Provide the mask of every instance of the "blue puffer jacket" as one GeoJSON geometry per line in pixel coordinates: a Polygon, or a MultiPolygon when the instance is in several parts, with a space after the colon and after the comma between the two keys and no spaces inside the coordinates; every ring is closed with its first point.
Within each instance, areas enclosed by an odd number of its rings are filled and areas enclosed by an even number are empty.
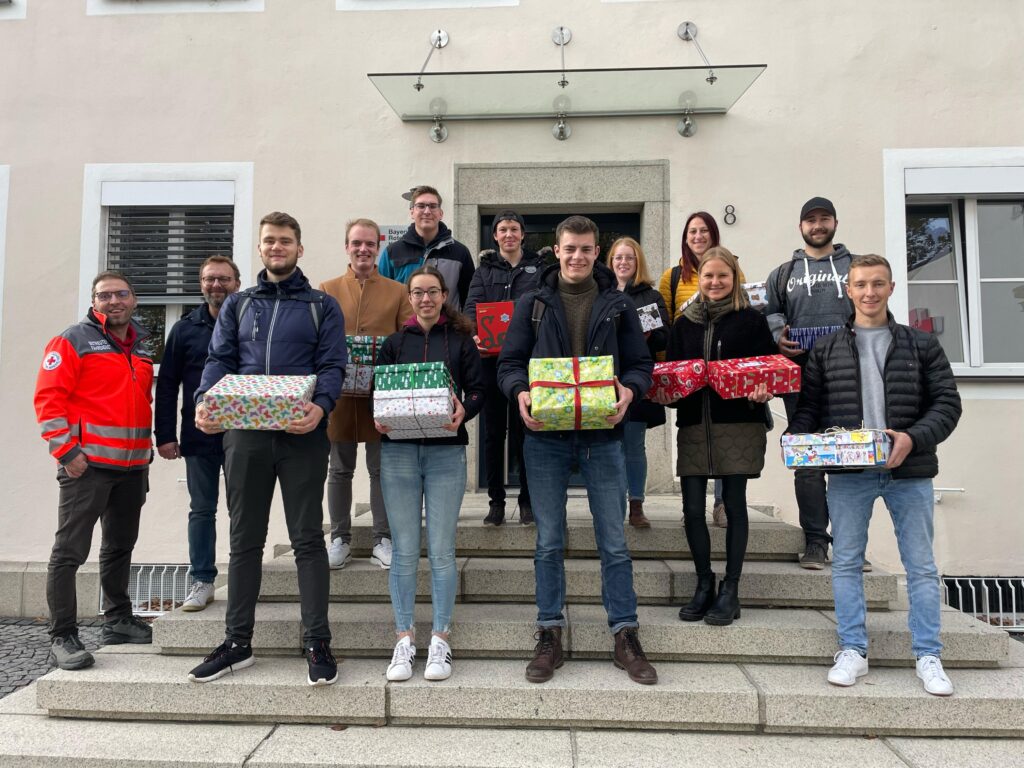
{"type": "MultiPolygon", "coordinates": [[[[328,415],[339,397],[347,358],[343,315],[337,302],[333,297],[312,288],[300,269],[281,282],[267,281],[265,269],[259,273],[257,287],[231,295],[221,308],[210,344],[209,355],[195,399],[198,403],[206,391],[227,374],[260,375],[317,375],[317,383],[313,400],[328,415]]],[[[327,420],[323,419],[318,427],[326,429],[327,420]]]]}
{"type": "MultiPolygon", "coordinates": [[[[498,362],[498,387],[514,403],[518,402],[519,393],[529,390],[528,364],[531,357],[548,358],[571,357],[570,331],[558,287],[560,266],[556,264],[545,269],[539,277],[539,288],[526,294],[517,304],[498,362]],[[534,301],[541,301],[545,306],[535,335],[533,324],[534,301]]],[[[594,275],[599,291],[592,308],[588,330],[586,356],[611,355],[614,359],[614,371],[620,382],[633,390],[634,401],[640,399],[651,387],[653,364],[635,306],[631,299],[616,289],[617,281],[609,268],[597,261],[594,267],[594,275]]],[[[565,439],[577,433],[584,442],[605,442],[621,438],[622,422],[612,430],[529,432],[533,435],[565,439]]]]}
{"type": "Polygon", "coordinates": [[[194,394],[200,383],[215,323],[207,305],[203,304],[192,311],[173,326],[166,342],[156,386],[155,401],[155,437],[157,446],[177,441],[182,456],[206,455],[218,455],[222,453],[222,434],[208,435],[199,431],[194,425],[195,407],[194,394]],[[177,407],[179,386],[182,390],[181,411],[182,420],[180,442],[177,435],[177,407]]]}

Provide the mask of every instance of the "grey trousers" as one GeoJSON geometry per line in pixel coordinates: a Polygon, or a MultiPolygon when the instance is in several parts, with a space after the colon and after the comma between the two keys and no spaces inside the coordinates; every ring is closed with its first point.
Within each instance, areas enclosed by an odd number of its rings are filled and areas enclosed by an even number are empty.
{"type": "Polygon", "coordinates": [[[255,431],[229,430],[224,437],[225,465],[225,483],[230,522],[230,554],[228,580],[228,604],[226,616],[226,640],[249,645],[253,634],[256,606],[261,584],[263,553],[267,536],[270,511],[275,485],[279,480],[288,532],[296,563],[302,625],[304,629],[304,644],[331,638],[328,621],[329,567],[323,532],[323,493],[329,448],[325,429],[317,428],[311,433],[295,435],[279,431],[255,431]]]}
{"type": "MultiPolygon", "coordinates": [[[[332,442],[331,446],[327,485],[328,508],[332,526],[331,539],[341,538],[344,543],[351,542],[351,511],[353,499],[352,483],[357,461],[357,442],[332,442]]],[[[374,546],[383,538],[391,538],[380,482],[381,442],[364,442],[370,485],[370,502],[374,546]]]]}

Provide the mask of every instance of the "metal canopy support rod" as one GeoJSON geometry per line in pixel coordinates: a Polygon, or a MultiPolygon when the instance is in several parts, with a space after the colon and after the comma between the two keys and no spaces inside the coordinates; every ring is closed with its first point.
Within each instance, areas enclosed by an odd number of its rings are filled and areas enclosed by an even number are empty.
{"type": "Polygon", "coordinates": [[[430,36],[430,42],[431,46],[425,61],[422,66],[416,81],[413,85],[415,90],[420,91],[424,88],[422,81],[422,77],[434,51],[445,47],[449,41],[449,35],[444,29],[437,29],[432,32],[430,36]]]}
{"type": "Polygon", "coordinates": [[[693,42],[706,66],[708,67],[708,76],[706,80],[710,85],[714,85],[718,78],[715,74],[711,64],[704,52],[697,39],[698,28],[693,22],[687,21],[681,24],[676,31],[678,35],[683,41],[693,42]]]}
{"type": "Polygon", "coordinates": [[[560,47],[561,57],[561,67],[562,73],[561,78],[558,82],[559,87],[565,88],[569,84],[565,74],[566,69],[565,64],[565,46],[572,40],[572,33],[569,28],[562,26],[558,26],[552,31],[551,38],[553,43],[560,47]]]}

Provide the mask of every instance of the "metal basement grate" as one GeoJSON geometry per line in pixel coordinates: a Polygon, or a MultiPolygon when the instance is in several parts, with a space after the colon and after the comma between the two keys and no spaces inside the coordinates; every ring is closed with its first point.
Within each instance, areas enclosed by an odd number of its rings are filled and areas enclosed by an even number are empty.
{"type": "Polygon", "coordinates": [[[947,577],[942,578],[944,602],[949,605],[993,626],[1000,627],[1009,632],[1024,633],[1024,577],[947,577]]]}
{"type": "MultiPolygon", "coordinates": [[[[186,598],[191,582],[188,564],[132,564],[128,590],[134,614],[141,616],[158,616],[179,606],[186,598]]],[[[103,592],[101,587],[99,591],[99,613],[103,612],[103,592]]]]}

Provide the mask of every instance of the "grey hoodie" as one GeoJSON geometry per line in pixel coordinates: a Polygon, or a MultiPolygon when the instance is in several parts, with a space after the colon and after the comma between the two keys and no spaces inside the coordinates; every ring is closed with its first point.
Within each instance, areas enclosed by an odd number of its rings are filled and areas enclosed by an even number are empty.
{"type": "Polygon", "coordinates": [[[853,312],[853,305],[845,292],[852,255],[843,244],[833,244],[833,254],[817,259],[811,258],[801,249],[795,250],[791,262],[784,263],[771,272],[767,280],[767,304],[765,312],[774,337],[777,341],[785,325],[801,328],[823,326],[840,326],[846,323],[853,312]],[[780,284],[788,276],[784,286],[780,284]]]}

